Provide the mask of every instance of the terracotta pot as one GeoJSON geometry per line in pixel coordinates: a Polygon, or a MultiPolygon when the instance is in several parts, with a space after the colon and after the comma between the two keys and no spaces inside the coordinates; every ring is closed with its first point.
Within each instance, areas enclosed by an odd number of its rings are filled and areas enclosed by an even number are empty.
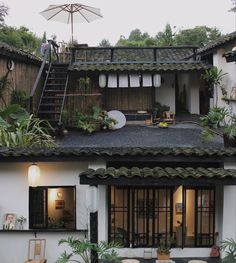
{"type": "Polygon", "coordinates": [[[160,260],[169,260],[170,258],[170,252],[169,254],[163,253],[157,253],[157,259],[160,260]]]}
{"type": "Polygon", "coordinates": [[[224,142],[224,146],[227,147],[236,147],[236,139],[229,139],[227,136],[223,135],[224,142]]]}

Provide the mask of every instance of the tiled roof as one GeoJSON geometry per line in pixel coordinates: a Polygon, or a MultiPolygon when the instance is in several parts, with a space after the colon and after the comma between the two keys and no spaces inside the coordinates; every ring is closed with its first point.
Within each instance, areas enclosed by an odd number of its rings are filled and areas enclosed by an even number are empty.
{"type": "Polygon", "coordinates": [[[125,63],[119,62],[121,63],[114,63],[110,62],[104,63],[74,63],[69,69],[69,70],[82,72],[83,71],[102,72],[106,72],[129,71],[179,71],[183,71],[202,70],[210,68],[211,66],[205,63],[201,62],[186,61],[180,62],[176,62],[175,61],[171,62],[165,63],[167,62],[160,63],[156,62],[148,63],[150,62],[137,63],[133,62],[125,63]]]}
{"type": "Polygon", "coordinates": [[[236,31],[234,32],[233,32],[229,34],[225,35],[221,37],[217,40],[215,41],[213,41],[204,47],[199,49],[198,49],[197,53],[200,54],[213,50],[216,48],[217,48],[225,44],[230,43],[231,43],[231,42],[236,44],[236,31]]]}
{"type": "Polygon", "coordinates": [[[110,178],[114,179],[124,177],[131,179],[134,178],[146,178],[151,177],[156,179],[165,177],[169,179],[176,178],[184,179],[189,178],[196,178],[194,179],[203,178],[209,178],[222,179],[227,177],[236,178],[236,170],[231,169],[215,168],[204,168],[200,167],[196,168],[189,167],[185,168],[180,167],[174,168],[169,167],[163,168],[162,167],[148,168],[147,167],[143,168],[134,167],[130,168],[122,167],[118,169],[111,167],[105,169],[101,168],[96,170],[91,169],[85,170],[87,171],[81,173],[79,177],[85,177],[89,179],[94,179],[92,178],[101,179],[106,179],[110,178]]]}
{"type": "Polygon", "coordinates": [[[41,64],[42,59],[30,53],[20,49],[18,49],[5,43],[1,42],[0,43],[0,55],[8,56],[10,58],[17,57],[19,59],[25,59],[30,60],[36,62],[40,62],[41,64]]]}
{"type": "Polygon", "coordinates": [[[185,60],[193,55],[194,48],[192,47],[148,47],[150,48],[144,47],[120,47],[102,48],[87,47],[80,49],[76,50],[75,59],[76,62],[103,62],[110,61],[112,56],[112,62],[139,61],[139,62],[146,61],[154,61],[154,57],[156,61],[180,61],[185,60]]]}
{"type": "Polygon", "coordinates": [[[69,148],[57,147],[50,149],[38,149],[6,148],[0,148],[0,158],[3,159],[5,158],[6,160],[11,157],[15,158],[26,157],[46,157],[48,158],[53,157],[57,157],[58,159],[66,157],[94,157],[98,156],[103,157],[116,156],[114,157],[125,156],[139,156],[143,157],[154,156],[176,156],[207,157],[236,157],[236,148],[172,148],[136,148],[138,147],[132,148],[69,148]]]}

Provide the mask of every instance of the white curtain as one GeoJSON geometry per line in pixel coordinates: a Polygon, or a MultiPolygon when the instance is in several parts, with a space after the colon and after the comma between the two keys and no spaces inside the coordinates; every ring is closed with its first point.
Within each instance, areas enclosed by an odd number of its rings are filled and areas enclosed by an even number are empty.
{"type": "Polygon", "coordinates": [[[120,74],[119,77],[119,87],[122,88],[128,88],[128,74],[120,74]]]}
{"type": "Polygon", "coordinates": [[[107,87],[110,88],[117,88],[117,75],[115,74],[109,74],[108,77],[108,83],[107,87]]]}
{"type": "Polygon", "coordinates": [[[152,87],[152,75],[150,74],[144,74],[143,73],[142,78],[143,84],[142,82],[143,86],[144,87],[152,87]]]}
{"type": "Polygon", "coordinates": [[[132,74],[128,77],[130,77],[130,87],[140,87],[140,82],[139,75],[137,74],[132,74]]]}

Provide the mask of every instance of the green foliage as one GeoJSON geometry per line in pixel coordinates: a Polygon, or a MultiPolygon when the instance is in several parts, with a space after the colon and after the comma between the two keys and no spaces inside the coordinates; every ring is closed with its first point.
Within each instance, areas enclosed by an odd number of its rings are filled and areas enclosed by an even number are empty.
{"type": "Polygon", "coordinates": [[[154,106],[152,116],[153,114],[153,119],[158,118],[162,118],[163,116],[163,112],[165,111],[169,111],[170,107],[166,105],[163,104],[163,105],[158,102],[156,102],[154,106]]]}
{"type": "Polygon", "coordinates": [[[96,125],[91,123],[88,122],[90,121],[84,121],[84,122],[80,120],[78,122],[78,128],[80,129],[84,132],[88,134],[93,134],[91,133],[95,132],[96,128],[96,125]]]}
{"type": "Polygon", "coordinates": [[[213,96],[213,90],[214,86],[220,86],[221,89],[223,89],[223,86],[221,84],[222,81],[224,76],[228,74],[227,73],[223,73],[222,69],[220,70],[218,70],[218,68],[214,66],[211,69],[205,70],[204,74],[201,75],[201,78],[207,82],[209,90],[212,96],[213,96]]]}
{"type": "Polygon", "coordinates": [[[11,82],[8,80],[8,76],[9,72],[6,73],[6,74],[0,77],[0,99],[3,103],[5,107],[6,106],[5,95],[6,95],[5,93],[9,91],[11,86],[11,82]]]}
{"type": "Polygon", "coordinates": [[[108,39],[102,39],[98,46],[101,47],[110,47],[111,45],[111,44],[108,39]]]}
{"type": "Polygon", "coordinates": [[[215,134],[222,136],[224,135],[228,138],[231,139],[235,139],[236,137],[236,119],[235,115],[228,111],[226,108],[215,107],[210,110],[208,114],[203,117],[200,118],[200,120],[199,124],[204,128],[202,132],[202,139],[205,143],[213,138],[215,134]]]}
{"type": "Polygon", "coordinates": [[[157,249],[157,253],[160,254],[169,254],[171,249],[171,247],[174,242],[174,236],[169,236],[167,239],[167,241],[164,241],[160,242],[160,243],[157,249]]]}
{"type": "Polygon", "coordinates": [[[0,26],[2,26],[4,24],[5,18],[8,14],[8,12],[9,8],[2,3],[1,5],[0,3],[0,26]]]}
{"type": "Polygon", "coordinates": [[[13,90],[11,96],[11,104],[17,104],[26,109],[29,109],[30,96],[25,93],[27,92],[20,90],[13,90]]]}
{"type": "Polygon", "coordinates": [[[171,26],[168,22],[163,31],[158,32],[155,37],[150,36],[147,32],[142,33],[139,29],[132,30],[127,39],[122,35],[115,46],[193,46],[202,47],[217,39],[221,36],[221,32],[215,27],[211,28],[206,26],[197,26],[193,28],[188,29],[184,29],[174,32],[171,26]]]}
{"type": "Polygon", "coordinates": [[[35,118],[31,115],[24,109],[18,105],[11,105],[5,109],[0,111],[0,146],[3,147],[51,147],[55,146],[54,141],[49,132],[52,131],[50,124],[39,119],[35,118]]]}
{"type": "Polygon", "coordinates": [[[225,251],[226,255],[223,259],[223,262],[227,263],[231,263],[236,262],[236,243],[234,239],[230,238],[231,239],[226,239],[226,240],[222,242],[221,249],[221,250],[225,251]]]}
{"type": "Polygon", "coordinates": [[[41,42],[42,44],[42,39],[36,36],[34,33],[30,32],[28,28],[21,26],[23,27],[18,28],[7,26],[3,26],[0,31],[0,41],[8,44],[20,49],[39,55],[40,48],[41,42]]]}
{"type": "Polygon", "coordinates": [[[205,26],[197,26],[191,29],[184,29],[179,31],[175,36],[175,45],[191,45],[195,46],[202,47],[219,38],[221,35],[220,31],[216,28],[212,28],[205,26]]]}
{"type": "Polygon", "coordinates": [[[174,35],[172,31],[172,29],[169,23],[167,23],[163,32],[158,32],[158,33],[156,37],[157,41],[157,45],[160,46],[173,46],[175,42],[174,35]]]}
{"type": "Polygon", "coordinates": [[[105,242],[100,242],[99,244],[91,243],[90,241],[86,240],[81,240],[77,239],[74,237],[69,237],[66,239],[62,239],[59,241],[59,245],[63,244],[67,244],[70,248],[72,252],[68,254],[65,250],[61,255],[60,258],[55,262],[57,263],[78,262],[80,262],[80,258],[82,259],[84,263],[92,263],[91,256],[90,258],[91,251],[94,251],[98,253],[98,258],[101,259],[106,259],[111,258],[117,261],[111,261],[114,262],[119,262],[117,253],[114,250],[115,247],[120,247],[118,243],[113,242],[109,243],[105,242]]]}

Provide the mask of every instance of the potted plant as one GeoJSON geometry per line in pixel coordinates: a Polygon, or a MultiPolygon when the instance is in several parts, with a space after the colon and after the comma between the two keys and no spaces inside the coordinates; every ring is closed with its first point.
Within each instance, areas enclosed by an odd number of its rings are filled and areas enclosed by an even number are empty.
{"type": "Polygon", "coordinates": [[[219,70],[217,67],[213,66],[212,68],[205,70],[204,74],[201,75],[201,78],[205,81],[208,86],[209,91],[212,97],[214,96],[214,87],[215,89],[215,105],[213,106],[217,107],[218,101],[218,88],[220,88],[222,93],[222,96],[225,97],[227,96],[227,92],[225,89],[223,84],[222,83],[224,76],[228,74],[227,73],[223,73],[222,69],[219,70]]]}
{"type": "Polygon", "coordinates": [[[221,247],[219,248],[225,252],[225,257],[224,255],[223,262],[226,263],[231,263],[236,262],[236,241],[234,239],[230,238],[231,239],[227,239],[223,241],[221,247]]]}
{"type": "Polygon", "coordinates": [[[157,249],[157,259],[160,260],[168,260],[170,259],[171,245],[173,244],[174,240],[174,236],[172,236],[167,238],[167,241],[164,241],[160,242],[160,244],[157,249]]]}
{"type": "Polygon", "coordinates": [[[216,135],[223,137],[225,147],[236,147],[236,116],[227,109],[224,107],[215,107],[210,110],[208,114],[203,117],[200,118],[200,122],[199,124],[203,127],[202,136],[203,141],[206,142],[210,140],[216,135]]]}
{"type": "Polygon", "coordinates": [[[70,252],[68,253],[65,251],[62,253],[56,262],[57,263],[77,262],[81,262],[81,258],[82,259],[84,263],[92,263],[93,261],[92,256],[93,252],[95,252],[99,261],[105,263],[109,263],[113,262],[118,263],[120,262],[118,255],[115,251],[114,248],[119,248],[120,246],[118,243],[114,242],[106,243],[108,242],[102,241],[98,243],[92,243],[89,241],[85,239],[84,240],[80,240],[74,237],[69,237],[66,239],[62,239],[59,241],[59,245],[63,244],[67,244],[70,248],[70,252]]]}
{"type": "Polygon", "coordinates": [[[23,224],[26,222],[26,218],[23,216],[19,216],[21,217],[18,217],[16,221],[19,223],[19,230],[23,230],[24,228],[23,224]]]}

